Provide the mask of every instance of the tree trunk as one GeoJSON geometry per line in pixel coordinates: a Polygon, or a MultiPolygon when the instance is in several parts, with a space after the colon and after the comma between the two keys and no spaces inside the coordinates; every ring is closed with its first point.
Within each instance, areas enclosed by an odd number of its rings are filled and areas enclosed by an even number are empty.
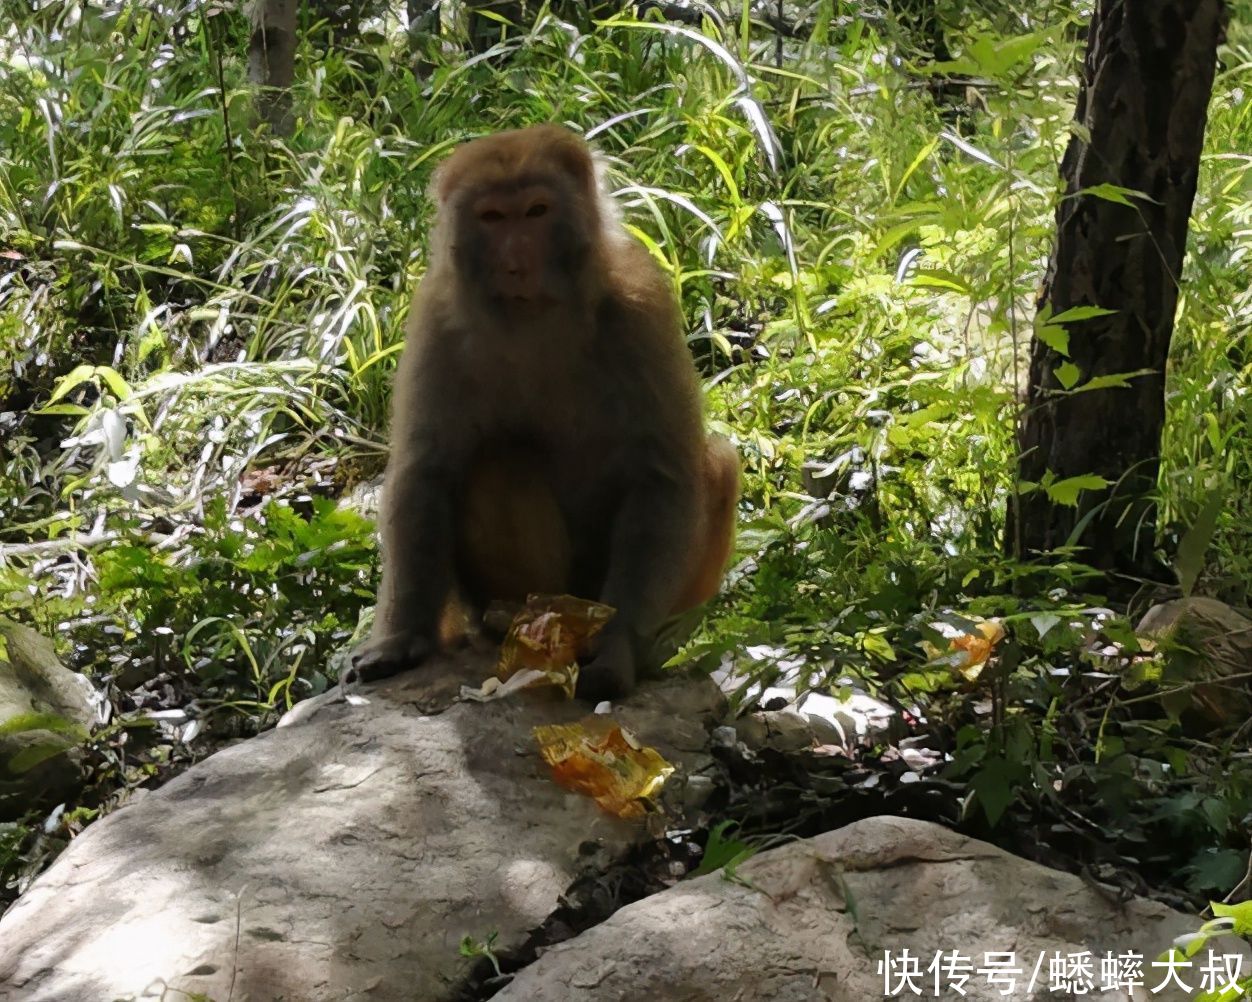
{"type": "Polygon", "coordinates": [[[1069,334],[1067,359],[1052,328],[1051,347],[1036,335],[1031,344],[1027,405],[1018,431],[1021,479],[1029,486],[1093,474],[1108,481],[1108,488],[1083,490],[1076,505],[1064,504],[1041,487],[1027,490],[1009,512],[1006,542],[1010,551],[1024,556],[1077,542],[1083,549],[1082,559],[1100,569],[1142,573],[1152,566],[1155,531],[1155,501],[1165,403],[1165,371],[1219,41],[1223,38],[1226,14],[1222,0],[1099,0],[1091,25],[1074,131],[1060,167],[1066,195],[1057,207],[1055,244],[1038,300],[1039,324],[1074,307],[1098,307],[1117,312],[1064,324],[1069,334]],[[1078,392],[1090,378],[1150,369],[1124,386],[1078,392]],[[1126,204],[1083,192],[1101,184],[1134,190],[1126,204]]]}
{"type": "Polygon", "coordinates": [[[479,53],[485,52],[506,35],[525,31],[530,24],[526,0],[466,0],[465,9],[469,17],[469,38],[472,51],[479,53]],[[504,19],[511,28],[500,22],[497,17],[504,19]],[[489,12],[496,17],[483,16],[483,12],[489,12]]]}
{"type": "Polygon", "coordinates": [[[258,108],[261,116],[277,135],[290,135],[293,125],[290,88],[294,77],[294,65],[297,40],[296,22],[297,0],[252,0],[250,16],[253,27],[249,49],[249,81],[260,89],[258,108]]]}

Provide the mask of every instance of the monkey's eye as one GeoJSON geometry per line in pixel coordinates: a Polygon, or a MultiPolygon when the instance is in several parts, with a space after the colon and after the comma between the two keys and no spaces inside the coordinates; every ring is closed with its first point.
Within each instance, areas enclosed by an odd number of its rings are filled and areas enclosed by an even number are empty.
{"type": "Polygon", "coordinates": [[[504,217],[503,212],[493,209],[484,210],[480,215],[480,220],[485,223],[495,223],[503,221],[504,217]]]}
{"type": "Polygon", "coordinates": [[[540,202],[533,205],[528,208],[525,215],[530,218],[536,218],[544,216],[548,210],[548,204],[540,202]]]}

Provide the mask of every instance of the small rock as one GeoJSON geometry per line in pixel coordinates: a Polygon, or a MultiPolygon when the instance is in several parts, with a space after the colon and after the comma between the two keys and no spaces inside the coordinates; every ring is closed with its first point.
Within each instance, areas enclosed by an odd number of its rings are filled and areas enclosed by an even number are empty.
{"type": "Polygon", "coordinates": [[[1162,704],[1176,716],[1193,709],[1209,724],[1229,724],[1244,721],[1252,712],[1252,699],[1246,677],[1224,682],[1225,677],[1252,673],[1252,620],[1226,604],[1211,598],[1197,596],[1169,601],[1153,607],[1142,617],[1137,629],[1138,634],[1160,641],[1166,652],[1166,672],[1161,684],[1166,688],[1184,683],[1200,683],[1182,691],[1168,692],[1161,697],[1162,704]]]}
{"type": "Polygon", "coordinates": [[[50,641],[29,627],[0,619],[0,731],[0,786],[0,820],[12,820],[31,808],[49,807],[75,792],[80,779],[77,750],[97,721],[98,694],[86,677],[62,666],[50,641]]]}
{"type": "Polygon", "coordinates": [[[767,747],[777,752],[794,752],[814,746],[814,735],[805,716],[794,709],[758,711],[735,720],[735,728],[740,740],[750,749],[759,750],[767,747]]]}

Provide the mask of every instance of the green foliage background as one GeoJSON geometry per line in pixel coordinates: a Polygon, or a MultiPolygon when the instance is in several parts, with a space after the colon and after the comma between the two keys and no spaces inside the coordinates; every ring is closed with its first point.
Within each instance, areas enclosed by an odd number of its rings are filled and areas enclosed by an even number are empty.
{"type": "MultiPolygon", "coordinates": [[[[439,37],[413,39],[395,17],[368,22],[359,40],[332,48],[306,19],[293,97],[297,128],[284,140],[256,126],[246,74],[247,23],[237,6],[201,2],[168,9],[144,1],[7,3],[0,63],[0,544],[14,544],[0,570],[0,606],[64,640],[76,663],[116,687],[120,705],[137,713],[158,684],[208,710],[243,709],[251,729],[329,682],[328,652],[346,643],[373,592],[376,557],[370,523],[331,501],[381,470],[388,391],[409,290],[424,266],[429,172],[448,148],[473,134],[548,120],[585,130],[605,154],[627,223],[669,271],[680,293],[714,428],[734,438],[747,464],[739,550],[728,588],[683,657],[705,667],[730,659],[763,683],[798,665],[802,683],[837,693],[864,688],[924,709],[955,736],[953,768],[994,821],[1010,804],[1047,801],[1063,777],[1113,841],[1169,828],[1176,840],[1148,860],[1186,874],[1192,890],[1226,886],[1237,874],[1240,819],[1249,809],[1246,778],[1178,738],[1170,721],[1092,746],[1076,739],[1089,722],[1056,710],[1096,673],[1139,652],[1122,613],[1102,610],[1101,583],[1076,564],[1041,569],[1003,557],[1000,536],[1014,468],[1013,430],[1039,280],[1051,241],[1059,156],[1070,132],[1085,11],[1054,2],[1013,13],[991,4],[938,5],[953,63],[935,63],[915,21],[832,0],[794,11],[801,37],[783,41],[751,17],[695,28],[620,15],[597,25],[550,9],[480,58],[466,59],[455,23],[439,37]],[[993,614],[1007,622],[1011,655],[990,687],[1000,712],[993,728],[971,725],[977,698],[920,647],[941,625],[993,614]],[[84,549],[60,545],[73,532],[94,541],[84,549]]],[[[1252,69],[1239,7],[1217,80],[1171,368],[1161,503],[1167,557],[1215,496],[1225,499],[1188,575],[1197,589],[1246,605],[1252,558],[1247,407],[1252,370],[1246,257],[1252,212],[1252,69]]],[[[141,782],[148,774],[117,761],[114,782],[141,782]]]]}

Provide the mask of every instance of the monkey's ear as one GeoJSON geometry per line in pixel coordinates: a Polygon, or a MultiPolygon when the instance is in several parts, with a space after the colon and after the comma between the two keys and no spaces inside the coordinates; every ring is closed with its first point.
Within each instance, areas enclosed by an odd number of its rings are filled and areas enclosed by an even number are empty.
{"type": "Polygon", "coordinates": [[[428,183],[426,191],[427,198],[438,206],[442,206],[447,200],[453,188],[452,180],[453,176],[448,167],[451,158],[447,158],[435,168],[428,183]]]}

